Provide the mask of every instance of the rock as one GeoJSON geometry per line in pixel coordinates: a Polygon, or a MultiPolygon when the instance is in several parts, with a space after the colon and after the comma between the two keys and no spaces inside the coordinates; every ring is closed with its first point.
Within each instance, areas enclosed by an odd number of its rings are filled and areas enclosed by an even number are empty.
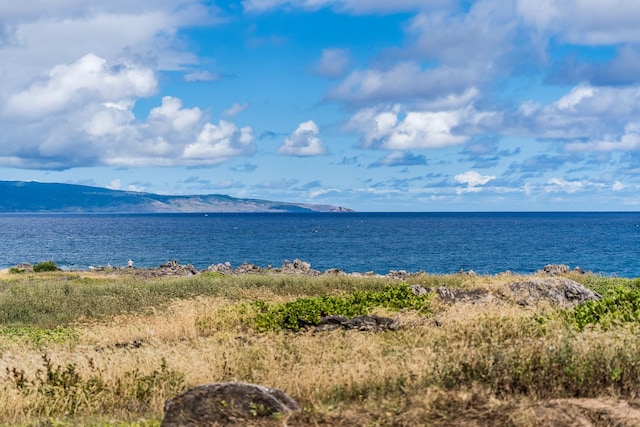
{"type": "Polygon", "coordinates": [[[430,289],[425,288],[421,285],[411,285],[411,290],[414,295],[421,296],[425,296],[429,294],[430,290],[430,289]]]}
{"type": "Polygon", "coordinates": [[[246,425],[252,422],[283,419],[295,412],[300,411],[299,405],[283,391],[254,384],[231,382],[227,383],[216,383],[199,386],[166,401],[164,409],[165,414],[161,427],[200,427],[231,424],[246,425]]]}
{"type": "Polygon", "coordinates": [[[320,272],[315,270],[311,269],[311,264],[307,262],[302,261],[296,258],[293,263],[287,260],[286,259],[280,271],[285,274],[295,274],[302,275],[315,276],[320,275],[320,272]]]}
{"type": "Polygon", "coordinates": [[[351,318],[335,315],[329,315],[321,318],[315,329],[321,331],[330,331],[338,328],[351,329],[355,329],[363,331],[373,331],[394,330],[398,329],[399,325],[398,322],[393,319],[375,315],[364,315],[351,318]]]}
{"type": "Polygon", "coordinates": [[[323,272],[324,275],[335,276],[346,276],[347,274],[342,270],[338,268],[330,268],[332,269],[328,269],[323,272]]]}
{"type": "Polygon", "coordinates": [[[233,274],[233,270],[231,264],[227,262],[223,264],[220,263],[216,265],[210,265],[207,269],[208,272],[216,272],[220,273],[224,275],[229,275],[233,274]]]}
{"type": "Polygon", "coordinates": [[[32,264],[28,263],[22,263],[17,265],[13,268],[17,270],[15,271],[24,272],[31,272],[33,271],[33,267],[32,264]]]}
{"type": "Polygon", "coordinates": [[[392,278],[400,279],[403,280],[409,277],[410,275],[411,274],[404,270],[390,270],[387,274],[386,276],[392,278]]]}
{"type": "Polygon", "coordinates": [[[561,307],[570,307],[589,300],[599,300],[601,296],[584,287],[578,283],[572,280],[564,278],[548,278],[544,279],[536,279],[520,282],[513,283],[509,286],[513,294],[517,304],[525,306],[536,304],[541,301],[547,301],[561,307]]]}
{"type": "Polygon", "coordinates": [[[263,272],[262,268],[255,264],[251,264],[244,262],[234,270],[235,275],[236,274],[259,274],[263,272]]]}
{"type": "Polygon", "coordinates": [[[468,290],[455,288],[451,289],[443,287],[438,287],[435,291],[437,295],[442,301],[452,303],[462,302],[477,303],[492,298],[491,294],[487,290],[479,289],[468,290]]]}
{"type": "Polygon", "coordinates": [[[557,275],[565,274],[569,273],[570,269],[570,267],[566,265],[562,264],[554,265],[556,264],[548,264],[543,268],[542,272],[546,274],[554,276],[557,275]]]}

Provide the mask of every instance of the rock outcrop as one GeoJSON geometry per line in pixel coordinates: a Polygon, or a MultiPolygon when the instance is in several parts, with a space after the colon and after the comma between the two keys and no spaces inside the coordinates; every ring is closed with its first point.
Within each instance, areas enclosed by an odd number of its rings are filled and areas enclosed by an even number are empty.
{"type": "Polygon", "coordinates": [[[357,316],[353,318],[349,318],[344,316],[334,315],[329,315],[321,318],[315,329],[321,331],[331,331],[339,328],[348,329],[353,329],[363,331],[373,331],[394,330],[398,329],[399,325],[397,321],[393,319],[376,315],[367,315],[357,316]]]}
{"type": "Polygon", "coordinates": [[[523,306],[535,305],[541,301],[547,301],[555,305],[562,307],[570,307],[591,300],[596,300],[602,297],[569,278],[553,278],[535,279],[519,282],[512,283],[509,288],[513,294],[516,303],[523,306]]]}
{"type": "Polygon", "coordinates": [[[164,409],[165,415],[161,427],[199,427],[234,424],[241,425],[251,425],[262,421],[279,420],[279,424],[291,414],[300,410],[299,405],[289,396],[281,390],[270,388],[260,385],[244,383],[230,382],[226,383],[216,383],[199,386],[166,401],[164,409]]]}

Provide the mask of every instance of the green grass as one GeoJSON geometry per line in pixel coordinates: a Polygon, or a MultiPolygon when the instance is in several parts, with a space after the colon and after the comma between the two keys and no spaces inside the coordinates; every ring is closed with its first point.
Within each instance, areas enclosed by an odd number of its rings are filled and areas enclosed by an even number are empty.
{"type": "MultiPolygon", "coordinates": [[[[82,319],[104,320],[119,314],[147,313],[151,310],[161,309],[174,300],[194,298],[200,296],[224,297],[233,300],[246,300],[247,291],[264,289],[275,295],[290,297],[309,297],[358,291],[369,292],[383,291],[390,283],[398,283],[391,279],[380,277],[352,277],[346,276],[332,277],[265,276],[246,275],[241,276],[201,275],[190,278],[146,278],[133,275],[122,275],[111,278],[83,278],[73,273],[46,273],[48,274],[11,275],[10,279],[0,282],[0,324],[13,326],[30,325],[45,328],[66,327],[82,319]]],[[[418,279],[412,279],[428,287],[459,285],[461,279],[426,275],[418,279]]]]}

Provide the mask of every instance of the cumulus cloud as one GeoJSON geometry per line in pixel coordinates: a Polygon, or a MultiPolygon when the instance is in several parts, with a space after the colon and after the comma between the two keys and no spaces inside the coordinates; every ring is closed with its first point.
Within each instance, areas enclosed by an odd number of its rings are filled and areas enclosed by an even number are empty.
{"type": "Polygon", "coordinates": [[[133,167],[182,165],[212,165],[221,163],[233,157],[251,155],[254,151],[254,136],[251,127],[238,128],[234,123],[222,121],[217,125],[207,123],[199,107],[185,108],[179,98],[167,96],[162,98],[161,105],[151,109],[145,120],[138,120],[133,113],[136,98],[153,94],[156,88],[156,78],[151,70],[126,64],[112,66],[103,58],[89,54],[70,64],[58,65],[43,79],[10,97],[3,111],[4,115],[21,126],[9,124],[0,138],[0,144],[4,151],[0,164],[15,167],[54,169],[62,169],[79,166],[110,165],[133,167]],[[21,144],[17,145],[12,142],[19,136],[21,144]]]}
{"type": "Polygon", "coordinates": [[[315,68],[316,73],[322,76],[333,78],[342,77],[345,73],[350,61],[350,55],[348,49],[323,49],[321,58],[315,68]]]}
{"type": "Polygon", "coordinates": [[[162,97],[162,106],[151,109],[148,119],[150,125],[161,126],[168,125],[172,131],[181,132],[191,129],[200,122],[202,115],[201,110],[197,107],[189,109],[182,108],[182,101],[177,98],[169,96],[162,97]]]}
{"type": "Polygon", "coordinates": [[[351,118],[347,125],[348,129],[358,132],[362,135],[360,145],[364,148],[373,148],[400,151],[415,149],[431,149],[459,145],[469,141],[469,135],[456,133],[456,129],[463,126],[470,129],[481,125],[487,120],[491,120],[492,114],[480,112],[471,107],[462,109],[439,111],[405,111],[399,104],[390,108],[366,108],[359,111],[351,118]]]}
{"type": "Polygon", "coordinates": [[[253,142],[255,138],[252,130],[249,126],[238,129],[236,125],[228,121],[221,120],[218,126],[207,122],[198,135],[196,141],[186,146],[183,153],[184,159],[192,159],[204,163],[219,163],[227,160],[232,157],[252,154],[255,149],[253,142]]]}
{"type": "Polygon", "coordinates": [[[300,123],[296,129],[285,141],[278,149],[278,154],[293,156],[314,156],[321,155],[326,153],[326,148],[318,137],[319,129],[315,122],[311,120],[306,122],[300,123]]]}
{"type": "Polygon", "coordinates": [[[71,0],[56,3],[54,8],[47,0],[35,0],[27,3],[5,2],[0,3],[0,15],[5,23],[11,23],[11,43],[0,43],[0,64],[3,64],[0,94],[5,90],[26,85],[41,75],[43,71],[61,63],[69,63],[90,52],[113,63],[120,58],[125,58],[131,62],[136,61],[155,69],[176,70],[187,64],[198,63],[197,57],[184,49],[177,38],[177,29],[183,26],[217,22],[217,8],[203,4],[197,0],[158,1],[144,0],[134,2],[116,1],[104,2],[98,5],[94,2],[71,0]]]}
{"type": "Polygon", "coordinates": [[[45,80],[36,82],[26,89],[10,96],[6,102],[5,112],[10,115],[34,117],[62,112],[70,108],[77,108],[88,102],[97,102],[118,101],[124,98],[149,96],[155,92],[157,85],[156,77],[151,69],[125,64],[110,67],[105,59],[93,54],[87,54],[71,64],[63,64],[55,66],[49,73],[45,80]]]}

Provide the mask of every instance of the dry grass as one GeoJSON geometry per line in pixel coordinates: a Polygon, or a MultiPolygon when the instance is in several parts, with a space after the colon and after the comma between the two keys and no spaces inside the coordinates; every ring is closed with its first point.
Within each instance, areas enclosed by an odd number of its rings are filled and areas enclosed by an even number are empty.
{"type": "MultiPolygon", "coordinates": [[[[331,332],[257,332],[250,323],[254,310],[249,302],[259,299],[272,302],[290,301],[298,296],[340,292],[357,287],[357,281],[304,282],[305,291],[291,292],[293,284],[283,278],[250,287],[251,278],[242,278],[240,284],[213,278],[200,295],[173,299],[156,307],[105,316],[79,318],[64,327],[74,332],[68,338],[35,340],[13,335],[0,335],[0,423],[4,425],[36,425],[50,419],[71,425],[154,425],[161,419],[164,400],[194,385],[220,381],[244,381],[281,388],[297,400],[306,409],[289,420],[289,425],[548,425],[534,420],[549,418],[574,420],[586,411],[577,403],[560,413],[550,399],[610,398],[612,408],[620,406],[615,399],[636,400],[640,374],[640,345],[635,324],[605,331],[593,328],[583,333],[572,328],[549,305],[527,310],[499,297],[486,304],[446,304],[434,302],[435,316],[424,317],[412,312],[378,312],[396,318],[402,326],[398,331],[376,333],[338,330],[331,332]]],[[[498,293],[509,283],[522,279],[507,274],[490,277],[441,278],[440,283],[454,283],[469,289],[483,288],[498,293]]],[[[384,284],[363,280],[363,287],[379,287],[384,284]]],[[[428,278],[424,284],[433,286],[434,278],[428,278]]],[[[110,297],[99,291],[97,299],[110,297]]],[[[87,282],[76,286],[98,286],[87,282]]],[[[117,283],[106,283],[117,290],[117,283]]],[[[74,295],[84,294],[75,288],[74,295]]]]}

